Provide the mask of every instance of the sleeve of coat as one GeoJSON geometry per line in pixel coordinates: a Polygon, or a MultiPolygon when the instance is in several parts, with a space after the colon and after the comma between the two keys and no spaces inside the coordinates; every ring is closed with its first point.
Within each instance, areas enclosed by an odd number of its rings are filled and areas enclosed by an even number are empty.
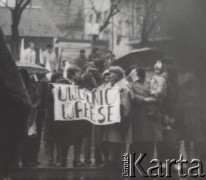
{"type": "Polygon", "coordinates": [[[158,86],[155,94],[154,94],[156,98],[163,97],[165,96],[166,90],[166,79],[163,77],[159,77],[158,84],[158,86]]]}
{"type": "Polygon", "coordinates": [[[131,85],[129,89],[129,94],[131,101],[133,101],[137,103],[142,103],[144,101],[144,97],[139,95],[135,92],[135,87],[131,85]]]}
{"type": "Polygon", "coordinates": [[[121,94],[120,92],[120,99],[123,113],[122,111],[122,115],[126,117],[129,113],[131,109],[131,103],[130,99],[129,92],[128,90],[124,90],[121,94]]]}

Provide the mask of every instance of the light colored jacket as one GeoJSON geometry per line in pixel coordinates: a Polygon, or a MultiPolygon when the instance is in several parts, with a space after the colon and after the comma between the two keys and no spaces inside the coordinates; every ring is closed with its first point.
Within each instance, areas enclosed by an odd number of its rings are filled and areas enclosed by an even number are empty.
{"type": "Polygon", "coordinates": [[[24,57],[23,62],[27,64],[35,64],[36,62],[36,54],[35,50],[28,48],[24,51],[24,57]]]}
{"type": "Polygon", "coordinates": [[[160,99],[164,98],[166,95],[167,85],[166,78],[162,75],[154,75],[151,81],[150,86],[150,94],[154,96],[155,98],[160,99]]]}
{"type": "Polygon", "coordinates": [[[45,66],[48,62],[49,63],[51,72],[55,72],[53,71],[57,70],[57,58],[55,53],[53,50],[50,54],[47,50],[45,50],[42,55],[43,61],[45,66]]]}

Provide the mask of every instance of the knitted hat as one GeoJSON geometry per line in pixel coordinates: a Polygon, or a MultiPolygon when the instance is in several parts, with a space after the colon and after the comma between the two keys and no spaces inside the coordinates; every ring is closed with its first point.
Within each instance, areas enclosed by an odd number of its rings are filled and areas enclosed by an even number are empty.
{"type": "Polygon", "coordinates": [[[161,61],[159,59],[154,66],[155,69],[160,69],[160,71],[163,67],[163,65],[161,61]]]}
{"type": "Polygon", "coordinates": [[[109,69],[108,69],[104,71],[102,75],[103,77],[109,75],[110,73],[109,69]]]}
{"type": "Polygon", "coordinates": [[[109,68],[109,72],[110,72],[114,73],[118,75],[120,79],[125,77],[125,73],[123,69],[121,67],[117,66],[112,66],[109,68]]]}

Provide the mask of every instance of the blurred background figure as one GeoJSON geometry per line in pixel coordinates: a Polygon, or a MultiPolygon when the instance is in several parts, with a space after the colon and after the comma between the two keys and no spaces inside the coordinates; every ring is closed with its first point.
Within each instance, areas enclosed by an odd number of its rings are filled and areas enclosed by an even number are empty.
{"type": "Polygon", "coordinates": [[[199,82],[195,73],[193,72],[189,72],[185,74],[185,78],[183,83],[179,89],[178,91],[177,98],[176,117],[179,123],[180,130],[182,139],[185,140],[185,147],[187,155],[187,159],[190,160],[194,158],[200,158],[202,153],[204,152],[202,148],[205,146],[202,146],[205,141],[204,132],[204,124],[203,110],[204,106],[202,106],[201,101],[202,96],[201,95],[201,90],[199,82]],[[191,143],[193,143],[193,154],[191,154],[191,143]]]}
{"type": "Polygon", "coordinates": [[[105,69],[107,69],[111,66],[113,61],[115,60],[115,56],[112,51],[108,50],[106,54],[105,63],[105,69]]]}
{"type": "Polygon", "coordinates": [[[33,42],[29,42],[28,44],[28,48],[24,50],[24,59],[22,60],[21,61],[27,64],[36,64],[36,53],[34,47],[35,49],[35,46],[33,42]]]}
{"type": "Polygon", "coordinates": [[[77,59],[76,58],[74,62],[76,66],[77,66],[82,69],[82,72],[85,68],[85,64],[87,63],[86,52],[83,48],[81,51],[80,49],[80,53],[78,58],[77,59]]]}
{"type": "Polygon", "coordinates": [[[52,44],[48,44],[46,47],[46,49],[42,54],[43,62],[45,66],[45,67],[49,67],[49,69],[51,72],[52,73],[56,72],[58,70],[58,66],[57,57],[52,44]]]}
{"type": "Polygon", "coordinates": [[[90,62],[93,62],[96,67],[99,71],[101,73],[104,71],[105,67],[105,63],[104,58],[101,57],[100,50],[99,48],[94,48],[88,58],[89,63],[90,62]]]}
{"type": "Polygon", "coordinates": [[[91,62],[95,62],[95,60],[98,60],[100,56],[99,48],[93,48],[91,53],[88,58],[88,61],[91,62]]]}

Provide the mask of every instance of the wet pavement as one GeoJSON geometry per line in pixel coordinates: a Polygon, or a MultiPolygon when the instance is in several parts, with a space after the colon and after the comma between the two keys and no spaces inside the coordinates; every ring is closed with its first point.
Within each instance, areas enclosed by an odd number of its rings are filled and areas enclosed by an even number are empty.
{"type": "MultiPolygon", "coordinates": [[[[135,179],[140,180],[144,180],[153,179],[151,178],[145,178],[138,176],[139,177],[130,178],[126,178],[122,177],[122,170],[121,168],[117,169],[116,167],[112,168],[106,168],[99,166],[95,166],[80,168],[73,168],[72,164],[73,158],[73,147],[71,147],[68,154],[67,167],[64,168],[55,166],[55,164],[51,165],[48,164],[48,156],[45,150],[43,143],[41,143],[41,150],[39,154],[39,161],[41,162],[37,167],[29,168],[21,168],[12,175],[12,180],[122,180],[135,179]]],[[[172,174],[174,175],[170,178],[157,178],[160,179],[180,180],[182,179],[177,176],[177,174],[172,174]]],[[[92,153],[92,160],[94,164],[94,153],[92,153]]],[[[202,180],[206,180],[206,176],[205,178],[199,178],[202,180]]],[[[184,180],[188,180],[188,177],[187,179],[185,178],[184,180]]],[[[157,179],[153,178],[154,180],[158,180],[157,179]]],[[[92,152],[94,151],[92,147],[92,152]]],[[[83,157],[82,155],[82,159],[83,161],[83,157]]]]}
{"type": "MultiPolygon", "coordinates": [[[[22,169],[15,173],[15,177],[11,180],[122,180],[135,179],[142,180],[153,179],[151,178],[136,177],[130,178],[123,178],[121,174],[122,174],[121,170],[113,169],[73,169],[56,168],[52,169],[22,169]]],[[[176,177],[166,178],[160,178],[157,180],[161,179],[180,180],[177,176],[176,177]]],[[[188,179],[183,179],[186,180],[188,179]]]]}
{"type": "Polygon", "coordinates": [[[123,179],[121,176],[121,171],[115,170],[107,170],[103,169],[99,170],[77,169],[56,169],[50,170],[33,170],[29,169],[31,170],[22,170],[15,174],[15,178],[12,179],[17,180],[62,180],[114,180],[123,179]]]}

